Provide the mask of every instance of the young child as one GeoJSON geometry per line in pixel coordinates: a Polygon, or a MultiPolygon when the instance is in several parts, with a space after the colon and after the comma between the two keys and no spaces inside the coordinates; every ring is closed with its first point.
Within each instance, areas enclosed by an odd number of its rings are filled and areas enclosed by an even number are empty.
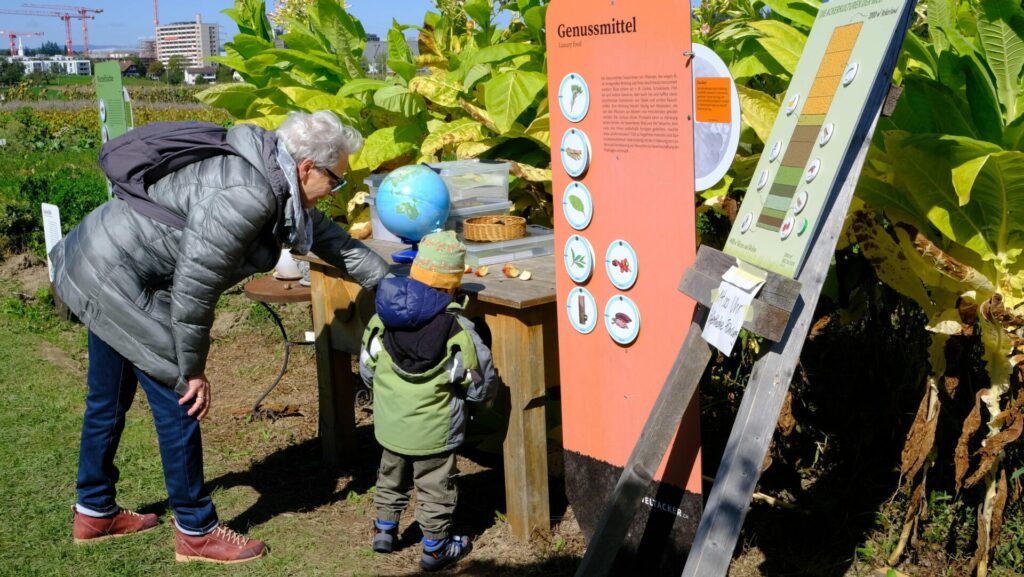
{"type": "Polygon", "coordinates": [[[468,554],[472,547],[468,537],[452,535],[450,526],[457,499],[455,449],[463,442],[466,420],[465,402],[486,402],[496,393],[496,379],[489,351],[467,318],[460,315],[467,298],[455,298],[464,270],[465,248],[451,230],[427,235],[420,242],[409,276],[382,279],[376,294],[376,313],[364,333],[359,369],[364,382],[374,390],[374,422],[376,438],[383,448],[374,502],[378,516],[374,523],[373,550],[387,554],[394,549],[400,515],[408,504],[410,491],[415,486],[417,498],[415,517],[424,535],[420,566],[431,572],[447,566],[468,554]]]}

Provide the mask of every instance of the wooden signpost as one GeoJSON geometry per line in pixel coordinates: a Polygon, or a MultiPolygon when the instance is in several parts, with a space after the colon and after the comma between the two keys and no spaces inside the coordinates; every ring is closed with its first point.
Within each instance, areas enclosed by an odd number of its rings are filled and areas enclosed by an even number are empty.
{"type": "Polygon", "coordinates": [[[683,571],[683,577],[710,577],[725,575],[815,309],[871,139],[913,11],[914,0],[835,0],[823,3],[733,229],[723,253],[702,246],[695,264],[686,271],[678,289],[699,302],[691,329],[596,529],[577,576],[607,575],[636,509],[636,495],[643,493],[682,416],[711,357],[710,345],[696,335],[709,327],[701,326],[737,269],[751,269],[751,262],[762,268],[764,282],[745,314],[740,309],[734,323],[773,342],[771,349],[754,366],[720,466],[683,571]]]}

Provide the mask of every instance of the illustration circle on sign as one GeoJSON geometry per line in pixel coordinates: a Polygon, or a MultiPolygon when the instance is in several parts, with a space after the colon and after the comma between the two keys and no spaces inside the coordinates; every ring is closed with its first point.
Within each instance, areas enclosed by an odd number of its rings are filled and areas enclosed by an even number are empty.
{"type": "Polygon", "coordinates": [[[798,228],[797,232],[798,236],[802,236],[807,231],[809,224],[808,218],[801,218],[798,228]]]}
{"type": "Polygon", "coordinates": [[[582,230],[589,226],[593,216],[593,204],[592,197],[588,188],[583,184],[579,182],[573,181],[566,187],[562,200],[563,213],[569,225],[576,230],[582,230]]]}
{"type": "Polygon", "coordinates": [[[105,123],[107,118],[107,112],[105,102],[102,98],[99,101],[99,111],[101,123],[105,123]]]}
{"type": "Polygon", "coordinates": [[[803,211],[806,206],[808,199],[808,194],[806,190],[800,190],[794,198],[793,206],[793,210],[794,214],[799,214],[803,211]]]}
{"type": "Polygon", "coordinates": [[[772,146],[769,152],[769,162],[774,162],[778,157],[781,151],[782,145],[781,140],[776,140],[772,146]]]}
{"type": "Polygon", "coordinates": [[[834,133],[834,123],[829,123],[824,125],[820,134],[819,139],[819,145],[823,147],[829,142],[832,137],[834,133]]]}
{"type": "Polygon", "coordinates": [[[787,116],[792,114],[798,106],[800,101],[800,94],[794,94],[786,103],[785,107],[785,111],[787,116]]]}
{"type": "Polygon", "coordinates": [[[844,87],[848,85],[853,82],[857,74],[859,66],[857,62],[853,62],[848,64],[843,74],[842,79],[842,83],[844,87]]]}
{"type": "Polygon", "coordinates": [[[606,272],[613,285],[620,290],[628,290],[636,283],[638,272],[638,259],[635,251],[626,240],[614,240],[607,249],[605,259],[606,272]]]}
{"type": "Polygon", "coordinates": [[[768,183],[770,175],[769,169],[765,168],[761,172],[758,177],[757,184],[757,189],[760,190],[768,183]]]}
{"type": "Polygon", "coordinates": [[[779,230],[779,235],[782,240],[788,239],[792,233],[795,226],[795,217],[791,214],[787,214],[779,230]]]}
{"type": "Polygon", "coordinates": [[[566,308],[569,320],[574,329],[583,334],[589,334],[596,327],[598,319],[596,308],[596,302],[593,296],[586,288],[580,287],[574,287],[569,293],[566,304],[566,308]]]}
{"type": "Polygon", "coordinates": [[[109,141],[109,133],[108,129],[106,125],[103,125],[101,130],[101,134],[102,142],[105,143],[109,141]]]}
{"type": "Polygon", "coordinates": [[[576,73],[568,73],[561,81],[558,95],[561,112],[570,122],[579,122],[588,114],[590,98],[589,88],[582,76],[576,73]]]}
{"type": "Polygon", "coordinates": [[[820,158],[815,158],[810,164],[807,169],[805,177],[805,183],[811,183],[815,179],[820,171],[821,162],[820,158]]]}
{"type": "Polygon", "coordinates": [[[713,187],[725,176],[732,164],[739,144],[741,127],[739,95],[726,63],[712,50],[695,42],[691,47],[692,55],[690,66],[694,80],[693,85],[694,120],[693,130],[694,150],[694,169],[695,191],[702,191],[713,187]]]}
{"type": "Polygon", "coordinates": [[[753,220],[753,213],[747,213],[741,222],[741,228],[740,226],[741,233],[746,233],[750,228],[752,224],[753,220]]]}
{"type": "Polygon", "coordinates": [[[594,263],[594,255],[592,247],[587,239],[579,235],[573,235],[567,240],[564,251],[564,265],[571,279],[577,283],[582,283],[588,280],[592,275],[594,263]]]}
{"type": "Polygon", "coordinates": [[[605,327],[612,339],[622,345],[629,345],[635,341],[639,333],[641,322],[639,309],[633,300],[623,295],[615,295],[607,303],[604,310],[605,327]]]}
{"type": "Polygon", "coordinates": [[[577,178],[585,174],[589,167],[591,154],[590,144],[586,134],[579,130],[571,127],[563,136],[560,149],[561,153],[561,160],[564,168],[569,176],[577,178]]]}

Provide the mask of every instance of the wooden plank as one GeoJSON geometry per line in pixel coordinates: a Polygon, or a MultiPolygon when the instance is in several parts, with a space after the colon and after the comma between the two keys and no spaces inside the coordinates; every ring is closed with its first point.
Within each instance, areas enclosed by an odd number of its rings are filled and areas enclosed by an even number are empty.
{"type": "Polygon", "coordinates": [[[794,319],[782,341],[776,342],[767,354],[755,363],[697,532],[682,577],[712,577],[725,576],[746,514],[801,351],[812,322],[815,308],[866,156],[878,117],[877,113],[850,168],[826,220],[799,276],[801,283],[800,298],[793,312],[794,319]]]}
{"type": "Polygon", "coordinates": [[[495,365],[504,384],[509,387],[511,407],[508,429],[503,446],[505,472],[506,514],[514,536],[524,541],[539,533],[550,532],[550,516],[545,409],[543,318],[542,311],[536,307],[523,311],[515,311],[511,314],[498,310],[487,314],[486,320],[492,331],[493,341],[492,351],[495,365]]]}
{"type": "Polygon", "coordinates": [[[701,338],[701,326],[706,319],[708,309],[699,305],[693,322],[640,435],[589,543],[584,557],[576,572],[576,577],[604,577],[608,573],[623,542],[643,495],[648,489],[656,471],[678,429],[712,354],[711,346],[701,338]]]}
{"type": "MultiPolygon", "coordinates": [[[[788,311],[792,310],[799,296],[801,282],[767,271],[765,285],[758,292],[758,298],[766,304],[781,309],[788,311]]],[[[737,258],[707,246],[701,246],[698,250],[696,262],[687,272],[692,271],[701,275],[719,279],[732,267],[737,265],[737,258]]],[[[691,294],[684,289],[687,279],[685,274],[680,283],[680,290],[693,298],[698,299],[699,295],[691,294]]],[[[711,302],[700,302],[706,306],[711,307],[711,302]]]]}
{"type": "MultiPolygon", "coordinates": [[[[347,295],[343,288],[337,285],[342,281],[333,277],[323,266],[315,265],[311,267],[311,291],[319,396],[319,433],[321,438],[323,459],[326,466],[334,468],[356,456],[355,438],[354,401],[349,358],[345,356],[343,361],[334,350],[331,328],[336,316],[338,290],[347,295]]],[[[348,310],[347,303],[342,303],[342,310],[348,310]]]]}
{"type": "MultiPolygon", "coordinates": [[[[760,295],[751,302],[751,317],[743,321],[743,328],[774,342],[779,341],[785,332],[791,313],[791,308],[780,308],[767,303],[760,295]]],[[[704,306],[709,307],[713,304],[712,292],[720,287],[721,276],[710,276],[691,267],[684,273],[684,277],[679,286],[679,290],[697,301],[704,306]]],[[[771,299],[774,295],[768,293],[769,300],[779,300],[771,299]]]]}

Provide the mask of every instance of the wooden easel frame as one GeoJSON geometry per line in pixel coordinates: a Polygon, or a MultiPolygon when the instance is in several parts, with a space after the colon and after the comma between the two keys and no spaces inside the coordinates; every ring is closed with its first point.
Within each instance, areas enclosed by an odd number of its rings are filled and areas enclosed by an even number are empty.
{"type": "MultiPolygon", "coordinates": [[[[744,323],[744,328],[774,342],[770,350],[755,363],[683,573],[683,577],[725,576],[785,398],[803,346],[813,320],[813,316],[880,113],[874,113],[856,157],[839,172],[842,183],[797,280],[771,273],[752,305],[752,318],[744,323]]],[[[699,302],[689,332],[594,533],[575,576],[600,577],[607,575],[623,542],[643,493],[647,490],[713,353],[699,333],[712,303],[711,291],[719,286],[722,274],[737,262],[735,258],[702,245],[695,264],[685,272],[678,289],[699,302]]],[[[889,93],[883,113],[890,114],[896,103],[889,93]]],[[[881,110],[881,101],[873,109],[881,110]]]]}

